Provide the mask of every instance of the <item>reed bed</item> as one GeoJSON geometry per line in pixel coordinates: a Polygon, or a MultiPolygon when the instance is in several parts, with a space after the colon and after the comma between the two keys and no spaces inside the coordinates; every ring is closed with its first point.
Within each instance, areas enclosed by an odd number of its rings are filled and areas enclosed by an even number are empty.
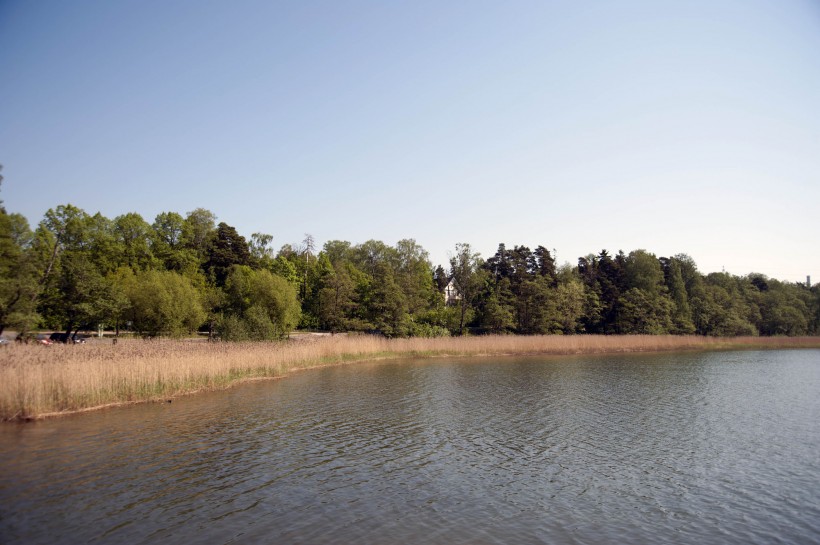
{"type": "Polygon", "coordinates": [[[608,353],[759,348],[820,348],[820,337],[770,338],[751,337],[724,339],[689,336],[492,336],[428,339],[387,339],[365,335],[307,338],[279,343],[213,343],[165,340],[125,340],[115,344],[103,341],[74,346],[7,345],[0,348],[0,420],[27,420],[122,404],[163,400],[199,391],[223,389],[242,381],[283,376],[300,369],[383,358],[457,356],[598,354],[608,353]]]}

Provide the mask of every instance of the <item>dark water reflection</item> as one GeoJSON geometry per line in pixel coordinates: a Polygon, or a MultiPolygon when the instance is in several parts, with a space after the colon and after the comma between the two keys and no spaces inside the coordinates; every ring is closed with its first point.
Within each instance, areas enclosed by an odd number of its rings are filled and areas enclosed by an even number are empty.
{"type": "Polygon", "coordinates": [[[820,350],[640,356],[402,361],[309,371],[280,381],[249,384],[230,391],[31,424],[0,426],[0,542],[5,543],[768,543],[820,543],[820,350]]]}

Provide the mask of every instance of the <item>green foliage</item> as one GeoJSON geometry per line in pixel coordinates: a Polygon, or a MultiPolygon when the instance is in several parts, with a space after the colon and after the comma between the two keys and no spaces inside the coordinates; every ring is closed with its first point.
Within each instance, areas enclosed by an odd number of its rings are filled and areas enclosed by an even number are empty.
{"type": "Polygon", "coordinates": [[[297,287],[300,285],[300,280],[298,275],[298,271],[295,265],[290,261],[281,256],[277,256],[271,263],[269,268],[270,272],[287,280],[292,286],[297,287]]]}
{"type": "Polygon", "coordinates": [[[554,257],[551,254],[548,249],[542,246],[538,246],[534,252],[536,266],[536,270],[539,275],[548,278],[553,285],[557,276],[556,265],[554,257]]]}
{"type": "Polygon", "coordinates": [[[152,243],[156,249],[156,254],[164,254],[166,251],[178,249],[183,245],[185,230],[185,220],[179,213],[173,212],[162,212],[157,215],[152,225],[153,233],[153,238],[152,243]]]}
{"type": "Polygon", "coordinates": [[[427,252],[413,239],[399,240],[394,247],[374,239],[358,244],[332,239],[317,253],[312,235],[297,244],[286,244],[274,255],[271,235],[253,232],[248,243],[232,226],[217,222],[214,213],[200,208],[183,215],[163,211],[150,225],[134,212],[111,219],[65,204],[48,211],[33,233],[23,217],[0,208],[0,331],[9,326],[25,331],[37,325],[69,330],[106,324],[118,328],[130,320],[143,335],[181,335],[205,324],[209,332],[234,340],[283,338],[296,326],[325,329],[332,332],[353,331],[379,332],[386,336],[435,336],[473,332],[533,334],[626,333],[725,335],[803,335],[820,333],[820,288],[774,280],[757,273],[742,278],[720,273],[701,275],[691,257],[684,254],[659,258],[643,249],[611,255],[605,250],[578,259],[577,266],[556,266],[555,258],[545,246],[500,246],[486,262],[467,244],[457,244],[448,268],[431,265],[427,252]]]}
{"type": "Polygon", "coordinates": [[[659,260],[652,254],[643,250],[636,250],[629,253],[625,260],[623,269],[626,289],[637,288],[641,290],[646,294],[657,295],[662,292],[664,285],[664,275],[659,260]]]}
{"type": "Polygon", "coordinates": [[[481,327],[490,333],[501,334],[514,330],[515,324],[513,310],[510,304],[506,301],[503,295],[498,291],[489,293],[484,302],[481,314],[481,327]]]}
{"type": "Polygon", "coordinates": [[[580,279],[573,278],[559,284],[555,292],[556,302],[556,310],[561,329],[564,334],[571,334],[583,332],[583,326],[581,321],[584,314],[587,297],[585,293],[585,289],[580,279]]]}
{"type": "Polygon", "coordinates": [[[131,319],[134,330],[144,336],[151,337],[160,335],[179,336],[195,332],[205,319],[206,315],[199,293],[187,278],[172,271],[163,271],[149,270],[137,274],[127,282],[125,289],[130,305],[127,315],[131,319]]]}
{"type": "Polygon", "coordinates": [[[816,335],[820,332],[820,284],[815,285],[807,288],[807,293],[805,297],[809,301],[808,305],[809,315],[808,319],[809,325],[809,333],[816,335]]]}
{"type": "Polygon", "coordinates": [[[669,297],[662,265],[655,255],[643,250],[634,250],[624,260],[622,265],[625,292],[618,298],[616,308],[616,329],[619,333],[630,334],[665,334],[673,330],[673,312],[677,311],[680,327],[686,327],[686,297],[680,276],[673,279],[681,307],[677,307],[669,297]]]}
{"type": "Polygon", "coordinates": [[[102,321],[102,325],[113,326],[118,336],[120,329],[128,319],[128,312],[131,307],[131,302],[128,296],[127,288],[134,282],[135,274],[131,268],[123,266],[107,275],[105,279],[109,295],[109,311],[102,321]]]}
{"type": "Polygon", "coordinates": [[[351,243],[346,241],[333,240],[326,242],[323,248],[323,253],[334,266],[341,263],[348,262],[351,260],[351,243]]]}
{"type": "Polygon", "coordinates": [[[215,229],[216,216],[211,212],[202,208],[197,208],[186,215],[183,227],[182,239],[183,245],[193,251],[200,261],[204,261],[215,229]]]}
{"type": "Polygon", "coordinates": [[[622,292],[627,289],[625,274],[625,265],[626,257],[620,252],[614,260],[605,249],[596,256],[592,255],[578,259],[578,272],[587,289],[589,311],[583,319],[584,327],[586,332],[604,334],[616,333],[617,305],[622,292]]]}
{"type": "MultiPolygon", "coordinates": [[[[459,334],[460,308],[453,306],[447,306],[441,305],[430,309],[414,317],[413,323],[421,325],[428,326],[434,330],[444,329],[448,331],[448,334],[459,334]]],[[[468,317],[472,320],[472,314],[468,317]]]]}
{"type": "Polygon", "coordinates": [[[459,315],[458,330],[453,332],[460,334],[466,333],[466,325],[471,322],[471,317],[474,312],[473,305],[483,283],[483,279],[477,274],[483,263],[479,254],[473,252],[471,246],[465,243],[458,243],[456,247],[454,256],[450,258],[450,276],[460,296],[458,301],[459,315]]]}
{"type": "Polygon", "coordinates": [[[151,226],[137,213],[128,213],[114,218],[113,231],[118,257],[118,265],[126,265],[136,271],[152,268],[154,264],[154,257],[151,246],[153,232],[151,226]]]}
{"type": "Polygon", "coordinates": [[[294,287],[283,278],[272,274],[266,270],[255,270],[245,265],[234,265],[227,275],[224,288],[225,297],[222,307],[225,315],[233,317],[243,325],[238,329],[234,320],[226,322],[224,318],[216,325],[222,340],[245,340],[244,334],[255,340],[268,340],[284,338],[299,322],[301,312],[294,287]],[[224,329],[224,323],[228,323],[228,329],[224,329]]]}
{"type": "Polygon", "coordinates": [[[104,321],[111,314],[112,296],[103,274],[101,263],[110,261],[101,259],[102,253],[96,243],[102,238],[97,228],[101,223],[100,218],[88,216],[85,212],[71,205],[60,206],[55,210],[49,210],[41,225],[43,235],[37,238],[51,246],[49,256],[44,259],[46,268],[41,277],[42,292],[39,298],[39,309],[46,325],[63,330],[68,333],[79,328],[91,328],[104,321]]]}
{"type": "Polygon", "coordinates": [[[666,284],[673,304],[671,315],[672,325],[670,332],[676,334],[691,334],[695,332],[695,327],[692,317],[692,312],[689,303],[689,298],[683,276],[681,264],[678,259],[667,260],[667,266],[665,269],[666,284]]]}
{"type": "Polygon", "coordinates": [[[274,257],[274,251],[271,245],[273,239],[273,235],[262,233],[253,233],[248,245],[251,261],[255,268],[270,268],[270,264],[274,257]]]}
{"type": "Polygon", "coordinates": [[[377,331],[386,336],[402,336],[411,335],[416,318],[441,299],[434,286],[427,254],[412,238],[398,242],[395,248],[373,239],[355,247],[344,241],[329,241],[313,263],[309,272],[311,289],[305,294],[305,308],[316,315],[319,326],[334,332],[344,330],[377,331]]]}
{"type": "Polygon", "coordinates": [[[804,286],[800,285],[782,283],[775,280],[770,280],[764,278],[767,288],[760,301],[760,310],[761,314],[760,331],[762,335],[776,335],[799,336],[809,334],[812,318],[811,311],[812,299],[810,291],[804,286]]]}
{"type": "Polygon", "coordinates": [[[151,227],[150,243],[153,255],[166,270],[172,270],[180,273],[190,278],[194,278],[199,272],[200,261],[195,249],[186,244],[186,238],[191,228],[179,213],[171,212],[164,212],[157,215],[151,227]]]}
{"type": "Polygon", "coordinates": [[[446,327],[417,322],[413,321],[409,327],[409,336],[413,337],[432,338],[450,337],[451,333],[446,327]]]}
{"type": "Polygon", "coordinates": [[[244,266],[250,264],[250,254],[246,240],[238,234],[235,228],[223,222],[218,225],[216,230],[211,236],[206,256],[205,268],[218,287],[224,285],[227,277],[232,266],[237,265],[244,266]]]}
{"type": "Polygon", "coordinates": [[[759,319],[759,311],[749,297],[753,294],[743,290],[743,281],[724,273],[712,273],[706,277],[703,288],[703,293],[693,311],[694,320],[700,334],[719,336],[758,335],[758,329],[751,320],[755,318],[759,319]]]}
{"type": "Polygon", "coordinates": [[[216,328],[219,334],[219,339],[226,341],[239,342],[252,340],[252,338],[245,321],[236,315],[228,314],[230,315],[221,316],[216,323],[216,328]]]}
{"type": "Polygon", "coordinates": [[[322,279],[322,286],[319,291],[317,314],[321,327],[334,333],[351,329],[351,316],[355,315],[358,304],[357,292],[348,270],[352,265],[340,263],[338,269],[332,268],[322,279]]]}
{"type": "Polygon", "coordinates": [[[268,340],[282,337],[276,326],[270,316],[269,309],[261,305],[253,305],[244,312],[244,321],[250,338],[254,340],[268,340]]]}
{"type": "Polygon", "coordinates": [[[413,239],[403,239],[396,244],[396,258],[392,266],[396,280],[405,298],[407,305],[407,311],[411,316],[423,311],[427,306],[436,289],[433,283],[428,253],[413,239]]]}
{"type": "Polygon", "coordinates": [[[543,277],[530,278],[520,283],[516,290],[516,321],[520,332],[530,334],[540,334],[555,333],[560,331],[560,319],[558,315],[556,292],[550,285],[549,280],[543,277]]]}
{"type": "Polygon", "coordinates": [[[0,335],[6,327],[13,327],[23,332],[33,327],[38,318],[35,309],[34,300],[39,290],[36,277],[36,271],[31,248],[32,234],[27,222],[23,216],[18,214],[8,214],[4,209],[0,209],[0,335]]]}
{"type": "Polygon", "coordinates": [[[366,304],[366,319],[373,327],[377,331],[388,337],[406,336],[408,333],[409,321],[406,296],[395,279],[392,269],[385,263],[376,263],[372,281],[364,297],[366,304]]]}
{"type": "Polygon", "coordinates": [[[660,297],[636,287],[630,289],[620,297],[618,304],[617,327],[620,334],[649,334],[658,335],[668,333],[671,326],[670,314],[671,304],[668,298],[660,297]]]}
{"type": "Polygon", "coordinates": [[[264,270],[259,270],[253,275],[251,283],[251,290],[255,308],[259,309],[270,323],[271,327],[269,331],[275,337],[281,338],[287,335],[299,322],[301,312],[300,305],[297,299],[295,290],[284,278],[276,276],[264,270]]]}

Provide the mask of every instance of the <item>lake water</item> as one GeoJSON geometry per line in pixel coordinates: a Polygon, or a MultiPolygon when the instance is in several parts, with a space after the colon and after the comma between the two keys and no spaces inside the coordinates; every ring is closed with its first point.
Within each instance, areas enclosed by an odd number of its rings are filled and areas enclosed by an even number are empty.
{"type": "Polygon", "coordinates": [[[792,350],[581,357],[405,360],[362,364],[306,371],[282,380],[251,383],[227,391],[26,424],[0,425],[0,543],[304,543],[309,544],[484,543],[738,543],[820,543],[820,350],[792,350]]]}

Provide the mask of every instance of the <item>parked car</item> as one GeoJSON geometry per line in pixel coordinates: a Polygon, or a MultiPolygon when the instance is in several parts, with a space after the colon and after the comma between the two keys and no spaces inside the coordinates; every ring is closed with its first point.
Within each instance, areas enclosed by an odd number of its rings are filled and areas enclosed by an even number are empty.
{"type": "Polygon", "coordinates": [[[71,335],[64,333],[53,332],[48,339],[52,342],[67,343],[82,344],[86,342],[85,338],[75,334],[71,335]]]}

